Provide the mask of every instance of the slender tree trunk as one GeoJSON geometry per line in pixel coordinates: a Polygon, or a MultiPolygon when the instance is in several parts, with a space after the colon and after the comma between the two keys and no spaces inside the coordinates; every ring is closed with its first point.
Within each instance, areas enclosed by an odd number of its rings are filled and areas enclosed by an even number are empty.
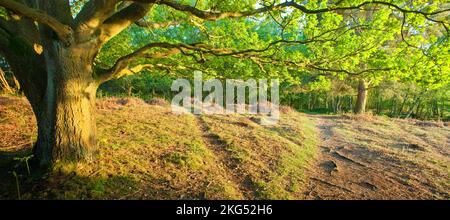
{"type": "Polygon", "coordinates": [[[437,99],[435,99],[433,100],[433,104],[435,107],[435,111],[434,113],[435,115],[439,120],[440,116],[440,111],[439,104],[437,99]]]}
{"type": "Polygon", "coordinates": [[[396,106],[397,102],[395,101],[397,100],[394,96],[390,101],[390,110],[389,115],[392,116],[393,116],[396,110],[396,106]]]}
{"type": "Polygon", "coordinates": [[[358,88],[358,92],[357,99],[355,107],[355,114],[364,114],[366,110],[367,96],[368,91],[367,90],[367,85],[365,80],[360,78],[358,88]]]}
{"type": "Polygon", "coordinates": [[[349,96],[349,104],[348,102],[349,106],[347,107],[349,107],[349,111],[352,111],[353,107],[353,101],[352,96],[349,96]]]}
{"type": "Polygon", "coordinates": [[[312,101],[312,96],[311,98],[312,94],[313,93],[309,93],[308,96],[308,110],[311,111],[312,109],[312,103],[311,105],[312,101]]]}
{"type": "Polygon", "coordinates": [[[338,96],[336,101],[335,108],[335,113],[339,113],[341,108],[340,109],[341,101],[341,96],[338,96]]]}
{"type": "Polygon", "coordinates": [[[317,95],[315,94],[313,94],[313,99],[312,103],[311,110],[314,110],[316,106],[317,99],[317,95]]]}
{"type": "Polygon", "coordinates": [[[378,92],[378,99],[376,103],[376,112],[377,114],[381,114],[383,110],[382,109],[382,104],[383,102],[382,97],[378,92]]]}
{"type": "Polygon", "coordinates": [[[329,95],[332,97],[329,99],[328,108],[330,109],[327,109],[331,112],[335,111],[334,110],[334,99],[335,99],[333,95],[329,95]]]}
{"type": "Polygon", "coordinates": [[[416,98],[418,99],[413,99],[415,100],[412,104],[412,105],[407,114],[405,118],[407,119],[410,118],[414,111],[414,109],[415,109],[420,105],[421,101],[420,97],[416,98]]]}
{"type": "Polygon", "coordinates": [[[417,116],[415,116],[419,119],[423,119],[423,112],[426,107],[426,104],[422,105],[421,104],[420,108],[417,109],[417,116]]]}
{"type": "Polygon", "coordinates": [[[403,110],[405,106],[408,99],[408,95],[407,93],[403,99],[403,101],[399,109],[398,110],[397,114],[396,115],[398,118],[402,113],[403,115],[403,110]]]}

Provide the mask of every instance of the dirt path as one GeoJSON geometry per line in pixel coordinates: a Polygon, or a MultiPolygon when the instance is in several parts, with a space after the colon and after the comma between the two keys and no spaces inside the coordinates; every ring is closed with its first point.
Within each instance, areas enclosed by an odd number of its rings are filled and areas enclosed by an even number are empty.
{"type": "MultiPolygon", "coordinates": [[[[343,118],[339,116],[310,116],[317,121],[318,128],[321,133],[320,155],[315,167],[310,168],[308,172],[310,177],[304,193],[307,199],[420,199],[449,198],[449,189],[436,185],[434,181],[424,174],[431,170],[427,170],[429,168],[405,159],[382,148],[374,147],[370,144],[377,138],[381,139],[389,137],[377,137],[372,133],[374,140],[368,139],[364,140],[366,143],[355,141],[351,135],[343,135],[337,131],[341,130],[344,124],[352,126],[359,122],[351,121],[347,121],[343,118]]],[[[364,132],[364,123],[353,130],[355,133],[364,132]]],[[[388,148],[392,146],[385,146],[388,148]]]]}
{"type": "Polygon", "coordinates": [[[199,127],[202,133],[202,138],[205,145],[213,152],[217,159],[218,165],[222,170],[225,177],[234,184],[242,195],[244,199],[253,199],[256,191],[252,186],[250,179],[246,178],[240,170],[239,163],[231,158],[233,158],[230,154],[226,149],[227,144],[219,137],[210,131],[206,123],[201,116],[195,115],[196,120],[199,127]]]}

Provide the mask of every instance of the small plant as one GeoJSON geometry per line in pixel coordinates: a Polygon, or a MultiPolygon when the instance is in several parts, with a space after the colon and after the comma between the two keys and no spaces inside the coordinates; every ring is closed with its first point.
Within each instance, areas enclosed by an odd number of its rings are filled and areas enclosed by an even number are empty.
{"type": "Polygon", "coordinates": [[[25,163],[27,170],[28,174],[30,175],[31,173],[29,165],[29,162],[28,161],[33,158],[33,155],[29,155],[31,156],[21,157],[17,157],[13,159],[17,161],[20,163],[25,163]]]}
{"type": "Polygon", "coordinates": [[[31,156],[19,157],[14,158],[15,161],[19,161],[18,162],[14,167],[14,170],[12,171],[11,172],[15,179],[16,183],[16,188],[19,201],[21,198],[20,185],[19,178],[20,176],[17,171],[18,169],[22,164],[23,163],[25,163],[28,175],[31,175],[31,171],[30,168],[28,160],[29,161],[32,157],[33,159],[33,155],[29,155],[31,156]]]}
{"type": "Polygon", "coordinates": [[[17,195],[18,193],[18,199],[21,200],[21,196],[19,182],[19,176],[16,171],[12,171],[13,176],[15,177],[16,183],[17,195]]]}

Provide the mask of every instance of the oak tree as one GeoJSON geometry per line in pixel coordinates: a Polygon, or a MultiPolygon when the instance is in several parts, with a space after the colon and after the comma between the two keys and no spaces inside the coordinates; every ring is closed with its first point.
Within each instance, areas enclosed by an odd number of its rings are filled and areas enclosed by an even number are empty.
{"type": "MultiPolygon", "coordinates": [[[[237,1],[143,0],[94,0],[84,1],[62,0],[0,0],[0,54],[5,57],[18,80],[36,116],[38,129],[38,138],[34,148],[34,154],[41,165],[47,165],[59,160],[78,160],[91,158],[95,155],[97,146],[96,140],[95,104],[97,87],[104,82],[146,69],[156,69],[162,67],[142,60],[149,60],[181,55],[190,57],[198,64],[205,63],[205,56],[222,57],[247,58],[263,66],[273,63],[288,66],[297,66],[302,60],[290,59],[289,54],[297,50],[286,50],[284,56],[271,56],[266,52],[280,45],[302,45],[333,40],[323,38],[330,33],[343,33],[353,27],[328,28],[324,25],[322,33],[311,34],[301,38],[287,39],[283,37],[276,39],[259,39],[265,43],[264,47],[254,47],[250,45],[233,48],[232,41],[214,45],[210,42],[189,42],[165,40],[149,42],[119,58],[110,66],[105,67],[96,63],[96,59],[100,51],[111,46],[107,43],[119,35],[128,32],[129,28],[157,29],[182,23],[185,25],[198,27],[223,20],[238,19],[237,23],[244,24],[249,21],[241,18],[253,18],[252,24],[257,26],[277,13],[282,17],[295,11],[294,28],[301,28],[306,15],[338,15],[345,11],[360,10],[373,7],[388,9],[401,20],[403,15],[412,15],[421,17],[428,22],[440,25],[448,31],[448,21],[442,20],[440,15],[448,13],[450,9],[435,7],[427,1],[375,1],[350,0],[328,1],[259,1],[255,0],[237,1]],[[147,15],[156,11],[160,14],[159,19],[151,20],[155,17],[147,15]]],[[[320,70],[320,66],[309,64],[299,66],[320,70]]],[[[162,66],[171,66],[170,61],[162,66]]],[[[441,1],[436,1],[436,5],[441,5],[441,1]]],[[[283,29],[290,25],[282,24],[283,29]]]]}

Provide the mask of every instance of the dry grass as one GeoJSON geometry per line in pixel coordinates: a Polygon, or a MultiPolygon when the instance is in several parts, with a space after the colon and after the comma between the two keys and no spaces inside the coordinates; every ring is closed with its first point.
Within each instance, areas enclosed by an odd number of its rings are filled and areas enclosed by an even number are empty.
{"type": "Polygon", "coordinates": [[[150,100],[146,102],[135,98],[106,98],[98,101],[98,138],[101,154],[95,161],[75,163],[58,163],[51,172],[41,175],[31,170],[31,176],[26,173],[23,162],[13,159],[30,153],[31,145],[35,140],[36,127],[30,108],[24,98],[0,96],[0,198],[17,199],[16,182],[11,171],[18,171],[22,199],[332,199],[450,199],[450,128],[445,123],[394,119],[369,115],[309,116],[285,107],[281,109],[281,121],[275,126],[261,126],[258,122],[263,121],[259,115],[179,115],[171,113],[170,104],[163,100],[150,100]]]}
{"type": "MultiPolygon", "coordinates": [[[[193,115],[178,115],[171,113],[170,106],[160,101],[151,105],[137,99],[106,98],[98,101],[98,139],[101,151],[99,158],[91,162],[82,162],[74,164],[62,163],[57,164],[53,171],[38,179],[29,177],[25,172],[20,179],[22,199],[250,199],[273,198],[298,198],[303,176],[302,171],[314,154],[314,140],[307,140],[309,134],[314,134],[314,124],[303,130],[300,122],[311,123],[304,116],[294,112],[285,115],[280,126],[265,128],[251,121],[250,117],[232,115],[221,121],[220,117],[210,116],[199,118],[193,115]],[[227,136],[225,145],[214,137],[227,136]],[[236,169],[230,168],[230,162],[241,167],[236,169]],[[297,135],[298,140],[288,140],[289,136],[297,135]]],[[[10,117],[11,123],[17,123],[17,118],[32,116],[24,99],[1,97],[0,100],[10,100],[1,107],[13,110],[22,117],[10,117]]],[[[11,174],[5,174],[1,182],[0,197],[16,199],[15,182],[11,174]]],[[[20,139],[2,139],[5,145],[14,143],[20,139]]],[[[31,130],[34,125],[24,122],[19,126],[31,130]]],[[[7,127],[12,132],[22,133],[17,127],[7,127]]],[[[5,147],[1,146],[0,153],[4,153],[5,147]]],[[[12,115],[12,110],[4,114],[12,115]]],[[[1,132],[7,132],[5,127],[1,132]]]]}
{"type": "Polygon", "coordinates": [[[33,115],[32,111],[27,102],[25,98],[12,97],[8,98],[4,97],[0,97],[0,149],[3,151],[7,151],[11,152],[25,148],[31,148],[31,143],[35,140],[36,132],[35,119],[33,115]]]}

